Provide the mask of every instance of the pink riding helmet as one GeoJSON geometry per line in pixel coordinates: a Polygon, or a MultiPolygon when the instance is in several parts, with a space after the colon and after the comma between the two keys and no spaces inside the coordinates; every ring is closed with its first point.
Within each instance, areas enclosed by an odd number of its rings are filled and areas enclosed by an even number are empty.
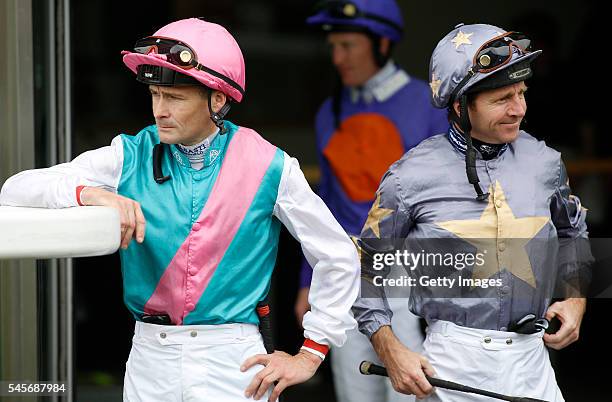
{"type": "Polygon", "coordinates": [[[245,88],[245,67],[243,55],[237,43],[231,34],[222,26],[196,18],[191,18],[170,23],[155,32],[152,38],[168,39],[181,42],[191,48],[195,54],[191,64],[183,66],[170,62],[166,54],[158,54],[154,45],[146,54],[127,51],[122,52],[124,63],[132,72],[136,73],[139,65],[149,65],[167,68],[193,78],[205,86],[222,92],[237,102],[241,102],[245,88]]]}

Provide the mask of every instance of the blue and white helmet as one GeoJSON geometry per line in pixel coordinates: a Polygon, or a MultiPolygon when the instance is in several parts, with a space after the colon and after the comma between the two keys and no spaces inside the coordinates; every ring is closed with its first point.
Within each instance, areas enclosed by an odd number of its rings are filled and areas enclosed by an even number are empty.
{"type": "Polygon", "coordinates": [[[529,48],[530,42],[528,38],[520,33],[510,32],[496,26],[485,24],[477,24],[469,25],[459,24],[438,43],[431,57],[429,71],[430,85],[433,105],[438,108],[446,108],[465,93],[502,87],[517,82],[523,81],[532,75],[532,71],[529,65],[531,61],[541,54],[541,50],[533,51],[529,48]]]}

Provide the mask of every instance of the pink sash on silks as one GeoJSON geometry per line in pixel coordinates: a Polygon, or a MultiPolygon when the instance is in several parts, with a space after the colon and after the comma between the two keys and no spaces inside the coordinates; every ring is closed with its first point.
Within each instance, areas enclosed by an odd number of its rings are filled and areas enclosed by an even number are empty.
{"type": "Polygon", "coordinates": [[[167,267],[154,292],[145,305],[144,310],[146,314],[167,313],[175,325],[181,325],[186,315],[194,309],[245,217],[248,210],[275,155],[277,148],[266,141],[251,129],[240,127],[231,138],[219,174],[208,199],[201,213],[189,234],[167,267]]]}

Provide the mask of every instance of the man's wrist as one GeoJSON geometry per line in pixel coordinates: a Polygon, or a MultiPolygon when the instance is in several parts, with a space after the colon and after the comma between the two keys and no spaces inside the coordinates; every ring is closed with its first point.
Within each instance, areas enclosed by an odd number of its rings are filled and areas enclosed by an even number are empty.
{"type": "Polygon", "coordinates": [[[302,348],[298,353],[298,356],[302,356],[305,359],[316,368],[320,365],[323,361],[320,356],[302,348]]]}
{"type": "Polygon", "coordinates": [[[377,354],[382,361],[385,362],[387,357],[390,353],[390,352],[394,347],[395,343],[399,341],[394,334],[390,325],[383,325],[374,333],[370,339],[373,346],[377,354]]]}
{"type": "Polygon", "coordinates": [[[319,358],[321,361],[324,360],[329,350],[329,346],[322,344],[316,342],[310,339],[305,339],[303,346],[301,347],[301,351],[307,352],[319,358]]]}
{"type": "Polygon", "coordinates": [[[583,310],[583,313],[586,310],[586,306],[587,302],[586,298],[567,298],[569,299],[565,299],[565,301],[569,301],[576,305],[583,310]]]}
{"type": "Polygon", "coordinates": [[[84,201],[84,190],[88,187],[86,186],[80,185],[82,186],[77,186],[76,191],[76,200],[78,205],[81,206],[85,206],[86,204],[84,201]]]}

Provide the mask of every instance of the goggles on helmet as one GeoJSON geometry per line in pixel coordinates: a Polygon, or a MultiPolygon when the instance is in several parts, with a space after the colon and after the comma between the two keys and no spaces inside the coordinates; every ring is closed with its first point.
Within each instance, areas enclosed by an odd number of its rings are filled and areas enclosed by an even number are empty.
{"type": "Polygon", "coordinates": [[[193,68],[203,71],[216,77],[223,80],[236,89],[244,96],[244,91],[239,84],[226,76],[199,63],[195,51],[188,45],[175,39],[151,36],[138,40],[134,46],[134,52],[147,55],[152,53],[164,55],[169,63],[186,70],[193,68]]]}
{"type": "Polygon", "coordinates": [[[510,61],[515,50],[522,54],[526,54],[531,52],[531,40],[521,33],[515,32],[510,32],[497,37],[482,45],[476,53],[473,64],[478,67],[476,72],[487,73],[493,71],[506,64],[510,61]]]}
{"type": "Polygon", "coordinates": [[[399,32],[403,32],[403,28],[393,21],[387,18],[371,13],[360,10],[357,5],[350,1],[334,0],[330,1],[322,0],[315,7],[315,13],[322,11],[326,11],[331,17],[335,18],[353,20],[351,19],[363,18],[368,19],[382,23],[392,27],[399,32]]]}
{"type": "Polygon", "coordinates": [[[450,102],[453,102],[459,92],[467,83],[472,76],[477,73],[489,73],[499,69],[510,62],[514,53],[521,55],[531,53],[531,40],[524,34],[517,32],[507,32],[484,43],[477,51],[474,57],[472,66],[469,68],[468,73],[453,91],[450,97],[450,102]]]}

